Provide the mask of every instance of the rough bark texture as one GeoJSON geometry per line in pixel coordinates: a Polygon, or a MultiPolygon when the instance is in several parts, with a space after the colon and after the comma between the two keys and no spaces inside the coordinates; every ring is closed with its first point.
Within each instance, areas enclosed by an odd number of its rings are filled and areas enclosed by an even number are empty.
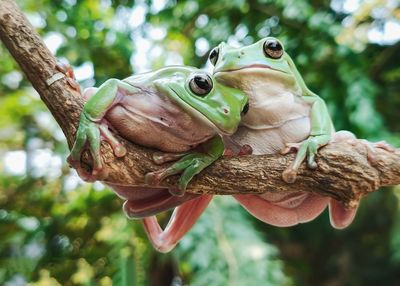
{"type": "MultiPolygon", "coordinates": [[[[352,206],[361,197],[377,189],[381,186],[396,185],[400,183],[400,149],[392,153],[377,148],[376,159],[372,165],[367,159],[367,151],[365,145],[356,140],[355,144],[345,143],[335,143],[322,148],[317,160],[319,167],[317,171],[306,170],[305,166],[301,168],[295,184],[287,184],[282,179],[282,172],[294,158],[294,154],[285,156],[280,155],[246,156],[221,159],[208,168],[191,182],[188,191],[195,193],[224,194],[274,192],[283,191],[308,191],[332,197],[343,202],[348,206],[352,206]]],[[[67,83],[65,78],[57,81],[47,87],[46,80],[58,72],[55,68],[56,60],[12,0],[0,0],[0,38],[17,62],[61,127],[67,139],[69,146],[72,145],[83,104],[83,100],[80,93],[73,90],[67,83]]],[[[119,159],[114,156],[110,147],[106,144],[102,145],[103,160],[110,171],[104,181],[124,185],[143,185],[143,177],[145,173],[159,169],[151,160],[152,150],[131,143],[119,137],[129,153],[124,158],[119,159]]],[[[91,158],[86,152],[81,160],[90,168],[91,158]]],[[[177,176],[167,180],[163,185],[170,186],[176,182],[177,176]]]]}

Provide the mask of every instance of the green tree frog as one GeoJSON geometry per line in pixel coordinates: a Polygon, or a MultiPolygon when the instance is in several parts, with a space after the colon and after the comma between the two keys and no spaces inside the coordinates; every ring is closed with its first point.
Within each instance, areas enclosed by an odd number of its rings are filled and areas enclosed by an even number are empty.
{"type": "Polygon", "coordinates": [[[98,179],[105,171],[100,154],[100,140],[106,140],[113,149],[115,156],[122,157],[127,151],[113,134],[115,132],[129,141],[161,151],[154,154],[153,158],[155,162],[160,164],[171,161],[175,161],[172,165],[162,170],[146,174],[145,179],[149,187],[112,186],[115,192],[125,200],[124,210],[130,218],[142,218],[146,232],[155,247],[160,251],[169,251],[190,228],[208,204],[212,197],[208,195],[200,196],[183,193],[187,185],[193,177],[220,157],[224,151],[224,145],[220,135],[229,135],[235,132],[240,121],[242,113],[248,110],[248,98],[242,91],[219,84],[207,73],[191,67],[171,66],[152,72],[132,76],[122,80],[110,79],[98,88],[88,88],[83,95],[87,99],[82,112],[75,142],[68,160],[71,165],[78,170],[79,174],[87,180],[98,179]],[[94,164],[91,174],[85,174],[80,165],[81,152],[86,145],[90,149],[94,164]],[[164,232],[159,226],[155,214],[178,205],[174,212],[164,232]],[[170,189],[170,193],[163,189],[155,187],[165,178],[176,174],[181,174],[176,188],[170,189]]]}
{"type": "MultiPolygon", "coordinates": [[[[274,38],[268,37],[248,46],[237,48],[222,43],[210,52],[209,59],[214,67],[213,75],[218,82],[227,86],[240,89],[248,95],[250,108],[248,113],[244,116],[237,132],[226,140],[226,145],[231,149],[247,144],[251,146],[254,154],[271,154],[279,152],[287,153],[293,150],[297,150],[296,158],[283,174],[283,179],[292,184],[295,180],[297,171],[301,163],[306,159],[308,167],[313,169],[317,168],[315,157],[319,148],[327,144],[332,140],[355,140],[354,134],[346,131],[335,132],[331,119],[324,101],[307,87],[290,56],[286,53],[281,42],[274,38]]],[[[336,200],[315,194],[292,191],[287,193],[267,193],[260,195],[238,195],[234,196],[249,212],[259,219],[267,223],[278,226],[289,226],[312,220],[317,217],[329,204],[331,223],[335,228],[344,228],[352,222],[356,212],[356,208],[350,209],[346,208],[336,200]]],[[[386,143],[380,142],[372,147],[391,149],[386,143]]]]}

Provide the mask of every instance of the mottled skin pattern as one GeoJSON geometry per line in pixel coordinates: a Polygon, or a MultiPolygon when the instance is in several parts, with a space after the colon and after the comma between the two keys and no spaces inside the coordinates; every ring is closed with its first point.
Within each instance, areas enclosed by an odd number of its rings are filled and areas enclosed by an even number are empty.
{"type": "Polygon", "coordinates": [[[184,193],[186,186],[194,176],[221,156],[224,151],[224,146],[220,135],[229,135],[235,132],[248,102],[247,97],[242,91],[224,86],[214,82],[211,76],[194,68],[177,66],[164,68],[154,72],[132,76],[122,81],[115,79],[107,80],[101,87],[85,89],[84,95],[86,102],[81,117],[76,140],[68,160],[71,165],[76,168],[81,176],[89,180],[95,180],[98,175],[105,171],[100,157],[100,140],[106,140],[112,147],[116,156],[121,157],[125,155],[125,149],[114,136],[114,131],[129,141],[160,150],[153,157],[154,161],[160,164],[171,161],[177,161],[165,169],[147,174],[146,178],[149,188],[138,187],[110,185],[117,194],[125,200],[124,210],[129,218],[142,218],[145,229],[155,248],[163,252],[171,250],[179,240],[192,226],[211,200],[212,196],[201,196],[184,193]],[[94,166],[91,174],[85,174],[80,165],[81,152],[87,144],[94,160],[94,166]],[[177,206],[164,232],[160,227],[154,214],[177,206]],[[158,183],[168,176],[181,173],[177,188],[168,190],[157,187],[158,183]]]}
{"type": "MultiPolygon", "coordinates": [[[[254,154],[273,154],[279,152],[286,153],[298,149],[298,154],[295,161],[283,174],[283,178],[288,182],[294,182],[297,169],[302,161],[306,159],[309,167],[313,169],[317,167],[314,159],[318,149],[333,140],[340,140],[355,139],[350,132],[335,132],[324,102],[307,88],[304,82],[291,59],[286,53],[279,41],[273,38],[266,38],[252,45],[240,48],[234,48],[222,43],[210,54],[210,59],[214,66],[214,77],[222,84],[243,90],[249,97],[250,111],[243,117],[241,125],[238,130],[227,143],[232,148],[246,144],[251,146],[254,154]]],[[[267,193],[260,195],[238,195],[234,196],[249,212],[259,219],[267,223],[278,226],[290,226],[310,221],[319,215],[329,205],[331,224],[336,228],[343,228],[351,224],[357,209],[347,209],[340,203],[330,198],[310,193],[305,193],[293,191],[288,193],[267,193]]]]}

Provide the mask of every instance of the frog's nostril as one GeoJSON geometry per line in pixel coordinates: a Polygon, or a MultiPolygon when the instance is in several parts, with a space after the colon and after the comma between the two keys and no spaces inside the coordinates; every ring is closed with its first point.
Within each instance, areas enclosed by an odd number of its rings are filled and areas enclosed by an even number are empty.
{"type": "Polygon", "coordinates": [[[229,113],[229,110],[226,108],[224,108],[223,111],[226,115],[227,114],[229,113]]]}
{"type": "Polygon", "coordinates": [[[249,103],[246,103],[246,104],[243,109],[242,111],[242,115],[248,114],[247,113],[249,110],[249,103]]]}

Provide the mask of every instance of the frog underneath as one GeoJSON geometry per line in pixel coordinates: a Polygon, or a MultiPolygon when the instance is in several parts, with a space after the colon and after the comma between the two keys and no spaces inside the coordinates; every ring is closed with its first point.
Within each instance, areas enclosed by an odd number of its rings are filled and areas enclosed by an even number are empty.
{"type": "MultiPolygon", "coordinates": [[[[296,178],[297,171],[302,162],[306,159],[308,167],[313,169],[317,168],[315,157],[319,148],[334,140],[354,140],[355,136],[351,133],[346,131],[335,132],[326,106],[323,100],[308,88],[289,55],[285,51],[282,44],[276,38],[268,37],[248,46],[237,48],[222,43],[210,52],[209,58],[214,67],[213,73],[217,81],[227,86],[240,89],[248,95],[249,99],[250,110],[243,118],[237,132],[226,140],[226,144],[231,150],[246,144],[251,146],[254,154],[273,154],[278,152],[287,153],[293,150],[298,150],[295,160],[283,173],[283,179],[287,182],[293,183],[296,178]]],[[[357,207],[349,208],[344,207],[341,203],[333,199],[310,193],[293,191],[285,193],[267,193],[260,195],[238,195],[234,196],[249,212],[259,219],[267,223],[278,226],[289,226],[312,220],[316,217],[329,205],[331,224],[336,228],[344,228],[351,223],[356,213],[357,207]]],[[[382,141],[372,146],[366,146],[371,150],[376,147],[391,150],[390,146],[382,141]]]]}

